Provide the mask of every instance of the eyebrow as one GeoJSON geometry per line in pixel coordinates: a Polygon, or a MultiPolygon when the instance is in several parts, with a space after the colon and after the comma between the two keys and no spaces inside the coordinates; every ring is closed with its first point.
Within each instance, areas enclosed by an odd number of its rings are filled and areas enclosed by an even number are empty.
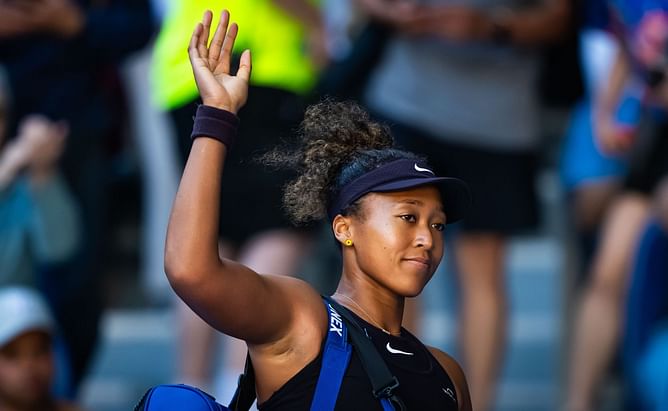
{"type": "Polygon", "coordinates": [[[416,199],[402,199],[404,200],[400,200],[399,203],[403,203],[412,204],[422,205],[425,204],[421,201],[416,199]]]}
{"type": "MultiPolygon", "coordinates": [[[[425,203],[420,200],[410,198],[406,199],[399,200],[399,204],[406,204],[423,206],[424,204],[425,203]]],[[[442,204],[439,208],[439,211],[443,212],[445,214],[444,208],[442,204]]]]}

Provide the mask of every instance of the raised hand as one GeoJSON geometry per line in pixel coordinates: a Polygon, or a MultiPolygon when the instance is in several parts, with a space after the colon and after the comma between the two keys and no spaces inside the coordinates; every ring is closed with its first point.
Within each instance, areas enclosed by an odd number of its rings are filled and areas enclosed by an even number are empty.
{"type": "Polygon", "coordinates": [[[243,52],[236,76],[230,73],[230,69],[233,46],[239,28],[235,23],[229,24],[230,16],[228,10],[223,11],[219,22],[210,45],[208,43],[210,28],[213,14],[207,10],[204,15],[201,23],[196,26],[191,39],[188,50],[191,64],[199,92],[204,104],[229,111],[236,114],[245,103],[248,95],[248,85],[251,69],[251,58],[249,49],[243,52]]]}
{"type": "Polygon", "coordinates": [[[54,171],[58,161],[65,147],[66,136],[69,132],[68,126],[64,121],[54,122],[41,115],[30,115],[21,122],[17,138],[19,142],[29,153],[28,164],[32,173],[43,174],[49,174],[54,171]]]}

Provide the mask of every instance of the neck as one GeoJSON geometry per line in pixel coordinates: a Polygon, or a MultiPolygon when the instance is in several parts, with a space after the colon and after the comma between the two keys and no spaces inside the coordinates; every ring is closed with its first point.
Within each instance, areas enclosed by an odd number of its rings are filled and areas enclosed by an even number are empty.
{"type": "Polygon", "coordinates": [[[373,281],[369,277],[349,276],[344,273],[337,289],[333,296],[337,301],[350,310],[369,323],[389,334],[400,336],[404,305],[404,298],[396,295],[381,287],[376,283],[370,283],[373,281]]]}

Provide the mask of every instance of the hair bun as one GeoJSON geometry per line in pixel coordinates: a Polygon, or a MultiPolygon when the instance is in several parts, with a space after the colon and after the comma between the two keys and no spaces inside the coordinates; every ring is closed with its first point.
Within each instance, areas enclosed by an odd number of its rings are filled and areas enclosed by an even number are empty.
{"type": "Polygon", "coordinates": [[[367,111],[358,104],[351,102],[339,102],[326,100],[307,108],[302,125],[302,134],[305,145],[332,144],[336,145],[348,153],[373,149],[380,149],[392,147],[393,143],[388,127],[379,123],[372,121],[367,111]]]}
{"type": "Polygon", "coordinates": [[[372,120],[364,108],[353,102],[338,102],[326,100],[307,108],[300,130],[301,144],[295,151],[287,151],[275,150],[263,156],[262,162],[267,165],[282,167],[296,168],[300,175],[285,187],[284,196],[284,207],[294,222],[300,224],[326,217],[327,203],[334,183],[343,166],[356,157],[356,153],[372,150],[381,150],[394,146],[388,127],[372,120]]]}

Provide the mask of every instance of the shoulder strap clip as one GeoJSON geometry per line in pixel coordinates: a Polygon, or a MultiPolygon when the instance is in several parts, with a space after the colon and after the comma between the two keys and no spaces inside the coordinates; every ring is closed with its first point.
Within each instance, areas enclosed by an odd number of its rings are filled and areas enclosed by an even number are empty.
{"type": "Polygon", "coordinates": [[[395,389],[399,387],[399,382],[395,376],[392,376],[392,381],[379,389],[373,391],[374,397],[379,399],[382,398],[391,398],[395,389]]]}

